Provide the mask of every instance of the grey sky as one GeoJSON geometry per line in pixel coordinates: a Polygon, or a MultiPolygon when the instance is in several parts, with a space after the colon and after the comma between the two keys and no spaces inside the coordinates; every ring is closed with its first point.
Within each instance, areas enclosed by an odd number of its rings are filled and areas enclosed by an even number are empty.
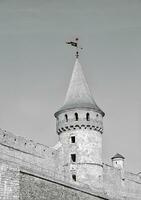
{"type": "Polygon", "coordinates": [[[140,91],[141,80],[141,0],[73,0],[69,1],[63,0],[0,0],[0,100],[0,127],[19,135],[25,136],[39,142],[50,146],[54,145],[57,140],[57,136],[55,132],[55,119],[53,115],[56,111],[63,103],[75,60],[74,55],[74,51],[65,44],[65,41],[79,36],[81,44],[84,48],[79,59],[91,90],[97,103],[103,110],[106,114],[104,121],[105,130],[103,136],[103,158],[105,163],[110,163],[110,157],[117,152],[123,154],[126,158],[126,165],[127,169],[135,172],[141,171],[141,89],[140,91]]]}

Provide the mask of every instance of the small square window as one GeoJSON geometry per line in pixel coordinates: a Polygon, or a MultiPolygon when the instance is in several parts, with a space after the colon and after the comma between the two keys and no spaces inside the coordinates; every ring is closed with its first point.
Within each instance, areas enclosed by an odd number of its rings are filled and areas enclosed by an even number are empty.
{"type": "Polygon", "coordinates": [[[71,158],[72,162],[76,162],[76,154],[71,154],[71,158]]]}
{"type": "Polygon", "coordinates": [[[75,136],[71,136],[71,143],[75,143],[75,136]]]}

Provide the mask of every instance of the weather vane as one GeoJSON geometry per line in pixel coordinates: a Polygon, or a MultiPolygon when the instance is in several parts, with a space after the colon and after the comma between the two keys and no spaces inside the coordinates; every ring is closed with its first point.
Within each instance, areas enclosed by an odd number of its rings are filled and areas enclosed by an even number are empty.
{"type": "Polygon", "coordinates": [[[76,55],[75,55],[77,59],[79,56],[79,50],[80,50],[84,49],[78,45],[78,42],[79,38],[75,38],[75,41],[70,41],[65,43],[68,44],[76,48],[76,55]]]}

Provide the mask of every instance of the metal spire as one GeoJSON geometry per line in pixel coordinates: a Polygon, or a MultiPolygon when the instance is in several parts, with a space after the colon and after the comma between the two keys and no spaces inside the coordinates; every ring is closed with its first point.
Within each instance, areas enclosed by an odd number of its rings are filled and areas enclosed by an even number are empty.
{"type": "Polygon", "coordinates": [[[65,43],[68,44],[76,48],[76,54],[75,55],[78,60],[79,54],[79,50],[82,50],[83,48],[79,46],[78,42],[79,38],[75,38],[75,41],[70,41],[65,43]]]}

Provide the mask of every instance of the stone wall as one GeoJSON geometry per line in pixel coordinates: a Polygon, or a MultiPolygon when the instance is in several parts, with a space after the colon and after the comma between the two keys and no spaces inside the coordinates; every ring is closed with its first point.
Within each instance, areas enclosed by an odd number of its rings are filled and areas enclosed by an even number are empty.
{"type": "Polygon", "coordinates": [[[0,161],[0,199],[3,200],[19,200],[19,173],[18,168],[17,168],[14,166],[8,164],[4,162],[0,161]]]}
{"type": "MultiPolygon", "coordinates": [[[[38,200],[47,199],[45,200],[55,199],[55,191],[57,191],[58,199],[69,199],[69,195],[73,199],[98,199],[103,197],[100,191],[101,197],[96,197],[98,189],[88,187],[83,181],[83,185],[78,181],[71,183],[68,176],[64,177],[63,166],[61,171],[61,164],[64,162],[61,162],[60,158],[64,159],[62,156],[64,151],[62,147],[56,150],[52,148],[47,147],[43,145],[21,137],[16,136],[11,133],[1,130],[0,131],[0,199],[5,200],[15,200],[19,199],[19,194],[21,200],[27,199],[40,199],[38,200]],[[44,197],[36,198],[43,194],[44,194],[44,197]],[[46,191],[45,188],[49,188],[46,191]]],[[[115,199],[126,200],[124,199],[133,200],[141,200],[141,176],[127,172],[123,170],[118,169],[108,165],[103,165],[103,185],[104,197],[106,193],[107,196],[115,199]]]]}
{"type": "MultiPolygon", "coordinates": [[[[51,150],[51,148],[45,145],[38,143],[36,143],[32,140],[26,139],[25,137],[17,136],[12,133],[5,130],[0,129],[0,144],[4,144],[2,145],[7,146],[13,148],[15,150],[20,150],[22,152],[34,155],[40,157],[46,157],[46,156],[51,150]]],[[[53,152],[53,149],[52,150],[53,152]]]]}
{"type": "Polygon", "coordinates": [[[87,190],[76,187],[73,186],[62,182],[57,182],[54,180],[50,180],[46,178],[41,176],[42,175],[37,175],[33,173],[31,174],[24,172],[21,171],[20,174],[20,200],[99,200],[103,199],[107,200],[110,198],[108,198],[102,194],[101,195],[91,192],[87,190]]]}
{"type": "Polygon", "coordinates": [[[1,159],[8,161],[9,161],[12,163],[16,163],[17,165],[18,166],[30,168],[42,168],[46,169],[55,170],[56,163],[55,165],[55,163],[57,154],[55,149],[47,147],[47,146],[37,143],[36,143],[33,141],[19,136],[15,136],[15,135],[11,133],[0,129],[0,151],[1,159]]]}
{"type": "Polygon", "coordinates": [[[114,198],[114,197],[118,197],[122,199],[135,200],[141,199],[141,177],[138,175],[130,173],[120,169],[118,169],[108,165],[104,165],[103,167],[103,171],[104,189],[108,195],[114,198]]]}
{"type": "Polygon", "coordinates": [[[80,200],[78,199],[85,200],[83,199],[90,200],[96,200],[103,199],[108,200],[104,194],[97,191],[95,193],[84,188],[79,188],[62,181],[42,171],[38,171],[38,169],[35,170],[16,167],[16,165],[6,161],[0,160],[0,199],[3,200],[54,200],[71,200],[69,199],[76,200],[80,200]]]}
{"type": "Polygon", "coordinates": [[[89,185],[92,189],[93,187],[102,188],[102,182],[103,184],[102,177],[103,173],[102,162],[102,135],[103,127],[102,116],[98,113],[92,110],[84,109],[79,108],[79,109],[66,110],[65,112],[60,113],[57,117],[57,132],[59,136],[59,140],[61,144],[62,144],[58,154],[59,158],[59,163],[62,167],[61,172],[64,176],[64,181],[66,177],[74,184],[85,185],[89,185]],[[72,137],[74,137],[76,141],[72,142],[72,137]],[[74,159],[71,157],[75,157],[74,159]]]}

